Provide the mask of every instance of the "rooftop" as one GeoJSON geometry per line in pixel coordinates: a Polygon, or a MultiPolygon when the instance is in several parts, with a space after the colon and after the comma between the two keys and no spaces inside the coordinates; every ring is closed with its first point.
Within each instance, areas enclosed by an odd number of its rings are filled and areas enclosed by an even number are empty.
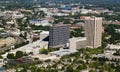
{"type": "Polygon", "coordinates": [[[55,24],[51,27],[59,27],[66,26],[70,26],[70,24],[55,24]]]}
{"type": "Polygon", "coordinates": [[[94,17],[90,16],[92,17],[85,17],[85,20],[102,20],[102,17],[96,17],[92,16],[94,17]]]}
{"type": "Polygon", "coordinates": [[[86,37],[75,37],[71,38],[70,39],[70,40],[74,38],[75,41],[77,42],[80,41],[85,41],[86,39],[86,37]]]}
{"type": "Polygon", "coordinates": [[[63,49],[61,50],[48,53],[50,54],[60,56],[67,55],[77,52],[77,50],[75,51],[74,49],[73,51],[68,49],[63,49]]]}

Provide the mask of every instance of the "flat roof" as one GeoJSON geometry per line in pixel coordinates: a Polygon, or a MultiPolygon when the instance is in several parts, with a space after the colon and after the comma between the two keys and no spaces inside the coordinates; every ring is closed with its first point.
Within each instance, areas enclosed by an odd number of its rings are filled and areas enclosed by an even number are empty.
{"type": "Polygon", "coordinates": [[[85,20],[102,20],[102,17],[96,17],[93,16],[89,17],[85,17],[85,20]]]}
{"type": "Polygon", "coordinates": [[[80,41],[84,41],[88,39],[85,37],[78,37],[76,38],[77,42],[80,41]]]}
{"type": "Polygon", "coordinates": [[[70,24],[55,24],[51,27],[59,27],[66,26],[70,26],[70,24]]]}
{"type": "Polygon", "coordinates": [[[49,36],[49,31],[43,31],[39,34],[48,34],[49,36]]]}
{"type": "Polygon", "coordinates": [[[69,39],[70,40],[74,39],[76,42],[80,41],[84,41],[88,39],[85,37],[74,37],[69,39]]]}
{"type": "Polygon", "coordinates": [[[77,50],[72,50],[66,49],[62,49],[62,50],[51,52],[50,53],[50,54],[59,55],[60,56],[67,55],[77,52],[77,50]]]}
{"type": "Polygon", "coordinates": [[[42,21],[44,20],[38,19],[32,19],[29,21],[42,21]]]}

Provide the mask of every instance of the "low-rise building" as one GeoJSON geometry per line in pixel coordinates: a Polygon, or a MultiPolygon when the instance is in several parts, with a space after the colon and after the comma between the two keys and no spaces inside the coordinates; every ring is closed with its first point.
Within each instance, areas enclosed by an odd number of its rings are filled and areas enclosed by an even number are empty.
{"type": "Polygon", "coordinates": [[[12,17],[13,19],[17,19],[25,17],[24,16],[24,14],[13,14],[12,17]]]}
{"type": "Polygon", "coordinates": [[[119,50],[120,49],[120,45],[119,44],[117,45],[112,44],[108,44],[106,48],[110,49],[119,50]]]}
{"type": "Polygon", "coordinates": [[[69,39],[69,48],[72,50],[84,48],[86,47],[86,37],[75,37],[77,38],[73,38],[69,39]]]}
{"type": "Polygon", "coordinates": [[[72,54],[78,51],[76,50],[64,49],[60,49],[62,50],[50,52],[49,54],[53,56],[56,55],[54,56],[60,57],[66,55],[72,54]]]}
{"type": "Polygon", "coordinates": [[[116,33],[120,33],[120,29],[115,29],[116,33]]]}
{"type": "Polygon", "coordinates": [[[40,25],[43,26],[52,26],[51,22],[50,24],[48,20],[35,19],[33,19],[29,21],[31,25],[40,26],[40,25]]]}

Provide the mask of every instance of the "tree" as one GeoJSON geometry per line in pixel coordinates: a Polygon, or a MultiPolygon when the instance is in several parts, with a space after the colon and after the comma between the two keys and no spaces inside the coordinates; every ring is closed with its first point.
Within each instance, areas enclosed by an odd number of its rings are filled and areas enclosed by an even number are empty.
{"type": "Polygon", "coordinates": [[[19,58],[23,57],[23,52],[19,51],[17,51],[15,57],[16,59],[19,58]]]}
{"type": "Polygon", "coordinates": [[[88,72],[97,72],[95,70],[91,70],[88,72]]]}
{"type": "Polygon", "coordinates": [[[75,72],[79,72],[81,71],[77,69],[75,70],[73,71],[75,72]]]}
{"type": "Polygon", "coordinates": [[[45,13],[42,11],[38,12],[40,13],[39,16],[40,18],[44,18],[45,17],[45,13]]]}
{"type": "Polygon", "coordinates": [[[77,67],[77,69],[82,70],[87,68],[86,64],[84,63],[82,64],[77,67]]]}
{"type": "Polygon", "coordinates": [[[116,51],[113,55],[118,56],[120,56],[120,49],[116,51]]]}
{"type": "Polygon", "coordinates": [[[10,59],[14,59],[15,58],[13,53],[8,53],[7,58],[10,59]]]}
{"type": "Polygon", "coordinates": [[[48,50],[44,48],[41,48],[39,52],[41,54],[48,54],[48,50]]]}
{"type": "Polygon", "coordinates": [[[3,58],[0,54],[0,59],[2,59],[3,58]]]}
{"type": "Polygon", "coordinates": [[[119,29],[120,27],[119,25],[111,24],[107,25],[105,27],[105,32],[109,35],[111,36],[109,40],[110,41],[106,41],[113,44],[120,43],[118,41],[120,40],[120,36],[119,38],[120,34],[119,32],[118,34],[115,30],[115,29],[119,29]]]}
{"type": "Polygon", "coordinates": [[[120,65],[118,66],[116,66],[115,72],[119,72],[120,70],[120,65]]]}
{"type": "Polygon", "coordinates": [[[81,28],[75,29],[74,30],[70,32],[70,37],[83,37],[84,35],[84,33],[81,33],[84,31],[82,26],[81,28]]]}
{"type": "Polygon", "coordinates": [[[66,72],[74,72],[73,66],[71,65],[69,65],[66,70],[66,72]]]}
{"type": "Polygon", "coordinates": [[[2,24],[5,25],[6,25],[6,20],[2,20],[2,24]]]}
{"type": "Polygon", "coordinates": [[[25,39],[27,39],[26,36],[27,36],[26,31],[24,36],[21,32],[19,36],[25,39]]]}
{"type": "Polygon", "coordinates": [[[63,23],[64,24],[70,24],[70,20],[69,19],[65,19],[63,23]]]}
{"type": "Polygon", "coordinates": [[[44,61],[46,62],[50,62],[52,60],[48,59],[46,60],[44,61]]]}

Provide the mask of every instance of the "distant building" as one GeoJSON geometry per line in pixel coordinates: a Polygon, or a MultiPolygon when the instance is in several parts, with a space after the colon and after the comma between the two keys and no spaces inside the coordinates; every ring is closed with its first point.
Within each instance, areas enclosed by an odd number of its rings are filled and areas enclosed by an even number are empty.
{"type": "Polygon", "coordinates": [[[98,7],[95,7],[91,9],[93,10],[100,13],[113,13],[113,12],[105,8],[98,7]]]}
{"type": "Polygon", "coordinates": [[[24,14],[13,14],[12,17],[13,19],[17,19],[25,17],[24,16],[24,14]]]}
{"type": "Polygon", "coordinates": [[[60,47],[64,47],[69,41],[69,30],[70,26],[68,25],[60,24],[56,24],[58,25],[55,25],[51,27],[50,26],[49,37],[49,47],[54,47],[52,48],[60,47]]]}
{"type": "Polygon", "coordinates": [[[0,37],[8,37],[10,35],[6,32],[0,32],[0,37]]]}
{"type": "Polygon", "coordinates": [[[86,14],[91,13],[92,10],[90,9],[85,9],[85,7],[84,5],[80,11],[81,14],[86,14]]]}
{"type": "Polygon", "coordinates": [[[120,29],[115,29],[116,33],[120,33],[120,29]]]}
{"type": "Polygon", "coordinates": [[[71,27],[70,28],[74,30],[75,29],[79,29],[80,27],[76,25],[71,25],[71,27]]]}
{"type": "Polygon", "coordinates": [[[3,17],[4,15],[4,13],[0,11],[0,17],[3,17]]]}
{"type": "Polygon", "coordinates": [[[35,19],[33,19],[29,21],[31,25],[40,26],[40,25],[43,26],[51,26],[52,24],[48,22],[50,21],[47,20],[35,19]]]}
{"type": "Polygon", "coordinates": [[[87,38],[87,46],[89,47],[96,48],[100,46],[101,46],[102,30],[102,18],[98,17],[86,17],[85,20],[85,27],[84,25],[85,29],[85,35],[87,38]]]}
{"type": "Polygon", "coordinates": [[[115,45],[113,44],[108,44],[106,48],[110,49],[119,50],[120,48],[120,44],[115,45]]]}
{"type": "Polygon", "coordinates": [[[0,59],[0,69],[4,64],[4,63],[3,59],[0,59]]]}

